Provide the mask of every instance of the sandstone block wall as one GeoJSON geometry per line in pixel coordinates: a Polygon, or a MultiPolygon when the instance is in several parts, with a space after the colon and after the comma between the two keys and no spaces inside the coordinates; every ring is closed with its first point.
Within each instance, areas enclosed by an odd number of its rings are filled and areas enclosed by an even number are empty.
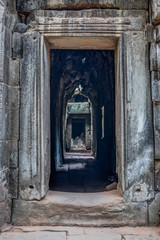
{"type": "Polygon", "coordinates": [[[13,35],[14,27],[18,19],[17,13],[15,9],[16,5],[15,1],[0,0],[0,5],[0,227],[6,222],[10,222],[11,210],[12,199],[17,197],[18,170],[18,151],[19,129],[19,99],[20,95],[19,88],[19,58],[15,57],[13,59],[12,49],[13,51],[13,35]]]}
{"type": "Polygon", "coordinates": [[[151,78],[152,94],[153,110],[153,114],[154,136],[154,146],[155,152],[154,150],[155,168],[155,191],[156,195],[154,200],[150,202],[149,207],[149,220],[150,224],[155,224],[159,221],[160,207],[160,45],[159,41],[160,31],[160,1],[158,0],[154,0],[156,1],[151,1],[150,6],[150,23],[148,26],[147,35],[148,33],[148,41],[150,44],[150,70],[151,78]]]}
{"type": "MultiPolygon", "coordinates": [[[[148,174],[144,167],[147,158],[152,159],[151,152],[146,156],[139,148],[139,144],[132,141],[133,132],[133,128],[128,129],[127,137],[131,152],[134,148],[139,150],[139,158],[135,159],[134,154],[127,153],[130,158],[126,161],[126,176],[130,176],[130,172],[135,166],[139,166],[145,173],[145,177],[141,176],[137,173],[139,181],[143,181],[152,187],[149,190],[144,183],[144,191],[143,200],[148,197],[147,208],[149,212],[148,223],[155,224],[159,221],[160,201],[160,0],[149,1],[145,0],[96,0],[91,2],[84,0],[83,1],[77,0],[72,1],[58,0],[41,0],[37,1],[29,0],[0,0],[0,226],[10,221],[12,199],[41,199],[46,193],[48,184],[48,180],[44,180],[45,190],[42,195],[40,183],[41,178],[39,174],[40,170],[40,157],[41,151],[37,146],[37,142],[40,137],[39,126],[40,128],[40,121],[38,113],[39,104],[40,100],[36,91],[39,93],[40,73],[40,38],[40,32],[48,31],[55,31],[53,24],[53,19],[56,19],[57,31],[61,32],[67,24],[62,18],[74,18],[75,13],[74,8],[79,19],[96,17],[99,18],[98,14],[104,15],[103,18],[113,18],[123,20],[122,25],[118,25],[117,29],[118,33],[126,32],[123,36],[123,41],[128,44],[124,48],[123,54],[127,54],[126,72],[123,74],[135,81],[132,85],[128,80],[126,90],[127,88],[128,124],[135,122],[130,109],[138,106],[132,102],[132,97],[136,96],[136,89],[145,87],[147,100],[143,104],[143,111],[145,103],[150,101],[150,88],[147,81],[149,77],[148,70],[150,71],[152,91],[153,113],[154,135],[154,158],[155,167],[151,163],[148,174]],[[131,58],[128,54],[138,55],[140,48],[142,52],[141,57],[141,63],[146,56],[146,62],[142,67],[136,64],[137,58],[131,58]],[[134,70],[138,68],[142,75],[144,85],[137,80],[139,74],[134,70]],[[110,11],[89,11],[97,8],[104,8],[115,9],[110,11]],[[150,54],[150,69],[148,69],[147,57],[150,54]],[[152,188],[153,175],[155,178],[155,189],[152,188]],[[73,10],[68,12],[60,11],[45,11],[48,10],[73,10]],[[28,104],[28,100],[33,103],[32,108],[28,104]],[[82,9],[90,9],[88,11],[76,11],[82,9]],[[25,159],[26,166],[22,160],[22,155],[25,159]],[[18,187],[21,193],[18,197],[18,187]],[[21,82],[22,92],[20,89],[20,78],[21,82]],[[131,66],[133,71],[129,72],[131,66]],[[21,105],[21,114],[19,109],[21,105]],[[21,170],[19,175],[19,166],[21,170]],[[147,80],[144,79],[148,75],[147,80]]],[[[132,200],[136,201],[142,201],[136,183],[136,179],[132,179],[128,177],[126,183],[129,190],[126,196],[132,196],[132,192],[138,191],[132,200]]],[[[42,153],[46,157],[49,147],[48,140],[46,140],[42,153]]],[[[152,146],[152,131],[148,130],[149,145],[152,146]]],[[[44,174],[45,176],[49,175],[49,167],[44,165],[46,170],[44,174]]],[[[103,20],[98,30],[103,32],[104,26],[103,20]]],[[[147,107],[145,114],[151,115],[151,109],[147,107]]],[[[151,123],[147,123],[143,129],[151,129],[149,125],[151,123]]],[[[47,51],[44,47],[43,52],[47,61],[47,51]]],[[[136,136],[137,125],[133,123],[134,131],[136,136]]],[[[43,137],[47,138],[45,135],[47,129],[44,127],[43,137]]],[[[77,27],[76,17],[73,26],[77,27]]],[[[43,126],[50,126],[47,121],[43,126]]],[[[136,122],[139,116],[134,115],[136,122]]],[[[47,70],[43,69],[44,74],[46,75],[47,70]]],[[[147,143],[143,140],[144,148],[147,143]]],[[[93,32],[97,29],[92,26],[93,32]]],[[[46,86],[43,91],[48,91],[46,86]]],[[[45,93],[41,90],[42,95],[45,93]]],[[[49,110],[43,109],[44,112],[49,110]]]]}

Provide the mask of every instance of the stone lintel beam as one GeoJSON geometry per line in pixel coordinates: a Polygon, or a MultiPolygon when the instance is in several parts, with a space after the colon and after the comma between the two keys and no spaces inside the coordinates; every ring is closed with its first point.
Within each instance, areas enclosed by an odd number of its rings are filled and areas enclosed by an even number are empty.
{"type": "Polygon", "coordinates": [[[146,24],[147,16],[146,11],[142,10],[137,10],[129,11],[125,10],[107,9],[91,9],[93,10],[65,11],[67,10],[62,11],[50,10],[37,10],[32,13],[28,19],[28,24],[32,25],[33,28],[37,31],[48,33],[53,32],[59,33],[72,32],[76,33],[82,32],[86,33],[87,32],[102,33],[106,32],[117,33],[121,33],[125,31],[144,31],[146,24]]]}
{"type": "Polygon", "coordinates": [[[78,9],[82,9],[107,8],[129,9],[148,9],[148,1],[146,0],[132,1],[134,0],[94,0],[90,1],[84,0],[83,1],[79,0],[71,0],[67,1],[63,0],[44,0],[34,1],[34,2],[30,0],[17,0],[17,9],[18,11],[27,12],[32,11],[36,9],[71,9],[75,10],[78,9]]]}

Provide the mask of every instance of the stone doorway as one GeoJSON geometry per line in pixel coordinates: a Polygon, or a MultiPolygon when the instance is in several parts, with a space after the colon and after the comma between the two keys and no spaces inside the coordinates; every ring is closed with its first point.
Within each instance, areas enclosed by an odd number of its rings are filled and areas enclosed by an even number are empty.
{"type": "Polygon", "coordinates": [[[116,167],[115,127],[115,80],[114,51],[110,50],[50,50],[51,58],[51,166],[51,170],[50,189],[59,190],[85,192],[103,191],[107,185],[111,183],[108,179],[117,180],[116,167]]]}

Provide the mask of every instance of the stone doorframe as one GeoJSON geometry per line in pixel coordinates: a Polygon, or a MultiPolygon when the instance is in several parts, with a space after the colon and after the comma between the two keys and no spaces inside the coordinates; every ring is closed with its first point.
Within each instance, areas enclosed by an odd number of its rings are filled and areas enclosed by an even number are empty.
{"type": "Polygon", "coordinates": [[[115,50],[115,61],[116,121],[116,151],[117,171],[119,180],[118,189],[127,201],[146,201],[154,198],[154,172],[152,110],[149,69],[148,56],[148,44],[145,36],[146,16],[146,11],[129,10],[117,10],[105,9],[103,10],[63,11],[39,10],[34,12],[34,21],[30,23],[32,28],[24,35],[24,57],[21,63],[20,81],[21,85],[20,131],[19,160],[19,197],[25,200],[42,199],[48,191],[50,174],[50,85],[50,49],[85,49],[108,50],[115,50]]]}

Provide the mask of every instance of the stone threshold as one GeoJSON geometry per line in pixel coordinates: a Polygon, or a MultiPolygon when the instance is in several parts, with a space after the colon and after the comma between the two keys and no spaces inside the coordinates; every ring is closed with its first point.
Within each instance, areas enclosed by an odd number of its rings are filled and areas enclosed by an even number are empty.
{"type": "Polygon", "coordinates": [[[97,227],[137,226],[143,226],[147,225],[147,203],[145,202],[140,203],[130,202],[126,202],[119,194],[117,190],[114,190],[109,192],[89,193],[58,192],[54,191],[49,191],[44,199],[40,201],[36,201],[14,200],[13,208],[12,223],[18,226],[54,226],[58,225],[69,226],[97,227]]]}

